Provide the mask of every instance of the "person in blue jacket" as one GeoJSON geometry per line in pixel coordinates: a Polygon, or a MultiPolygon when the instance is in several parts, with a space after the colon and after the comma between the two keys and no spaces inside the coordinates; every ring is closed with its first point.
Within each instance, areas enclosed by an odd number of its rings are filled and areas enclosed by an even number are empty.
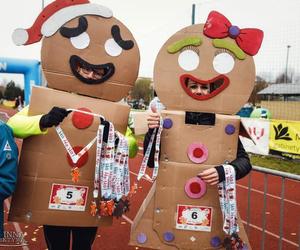
{"type": "Polygon", "coordinates": [[[3,206],[4,200],[12,194],[15,189],[17,178],[18,151],[18,148],[14,140],[12,129],[0,120],[0,238],[4,238],[4,232],[3,225],[4,221],[3,206]]]}

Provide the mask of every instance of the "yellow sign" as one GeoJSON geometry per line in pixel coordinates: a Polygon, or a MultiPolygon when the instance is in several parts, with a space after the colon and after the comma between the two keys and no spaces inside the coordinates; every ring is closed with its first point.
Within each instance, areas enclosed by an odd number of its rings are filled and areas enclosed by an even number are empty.
{"type": "Polygon", "coordinates": [[[296,154],[300,154],[300,122],[296,121],[276,120],[271,120],[270,125],[270,139],[269,146],[271,150],[296,154]]]}

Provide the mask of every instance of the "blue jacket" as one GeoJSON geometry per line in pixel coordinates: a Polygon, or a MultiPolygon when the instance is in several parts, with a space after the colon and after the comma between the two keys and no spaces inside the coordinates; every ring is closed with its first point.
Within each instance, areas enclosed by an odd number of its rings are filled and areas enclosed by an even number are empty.
{"type": "Polygon", "coordinates": [[[14,140],[12,129],[2,122],[0,120],[0,238],[4,238],[3,229],[4,216],[3,213],[3,204],[4,200],[12,194],[15,188],[16,184],[17,176],[18,154],[18,148],[14,140]]]}

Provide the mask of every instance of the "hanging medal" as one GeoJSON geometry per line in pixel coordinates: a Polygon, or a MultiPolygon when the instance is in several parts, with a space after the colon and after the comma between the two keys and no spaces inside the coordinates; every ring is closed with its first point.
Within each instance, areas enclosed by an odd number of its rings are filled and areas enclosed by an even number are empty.
{"type": "Polygon", "coordinates": [[[159,167],[159,159],[160,145],[161,135],[163,128],[163,120],[161,116],[160,119],[160,123],[158,128],[155,128],[150,138],[150,140],[143,159],[141,164],[137,179],[139,181],[144,175],[148,180],[153,181],[156,179],[158,173],[159,167]],[[149,177],[149,176],[145,174],[152,147],[155,137],[156,137],[155,147],[154,160],[154,167],[152,177],[149,177]]]}
{"type": "Polygon", "coordinates": [[[225,174],[225,180],[221,183],[218,184],[219,195],[220,205],[223,216],[223,231],[228,234],[230,235],[239,231],[239,229],[237,221],[237,216],[236,193],[236,189],[235,172],[234,168],[230,165],[226,165],[224,164],[223,166],[225,174]]]}

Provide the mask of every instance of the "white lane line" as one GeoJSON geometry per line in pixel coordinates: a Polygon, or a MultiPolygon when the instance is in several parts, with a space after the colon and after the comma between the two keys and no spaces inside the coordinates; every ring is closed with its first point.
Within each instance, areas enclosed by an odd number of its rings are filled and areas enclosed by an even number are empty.
{"type": "Polygon", "coordinates": [[[122,215],[122,218],[132,225],[133,223],[133,221],[131,219],[124,215],[122,215]]]}
{"type": "MultiPolygon", "coordinates": [[[[13,222],[12,223],[15,229],[18,234],[22,234],[23,236],[23,233],[20,227],[19,223],[13,222]]],[[[5,204],[5,206],[7,210],[8,212],[10,208],[10,203],[8,199],[7,198],[4,202],[5,204]]],[[[25,250],[29,250],[29,249],[26,245],[22,245],[22,249],[25,250]]]]}
{"type": "MultiPolygon", "coordinates": [[[[289,240],[285,238],[282,238],[283,241],[294,246],[299,247],[299,244],[296,243],[289,240]]],[[[267,234],[272,236],[278,239],[280,238],[279,235],[272,233],[267,230],[263,231],[267,234]]],[[[250,223],[249,226],[254,228],[260,231],[262,231],[262,228],[261,228],[250,223]]],[[[247,222],[243,220],[242,221],[246,227],[247,223],[247,222]]]]}
{"type": "MultiPolygon", "coordinates": [[[[300,203],[298,202],[293,201],[288,199],[284,199],[284,201],[295,205],[300,206],[300,203]]],[[[277,196],[267,193],[267,196],[280,200],[281,200],[281,197],[277,196]]],[[[251,191],[261,194],[264,194],[264,192],[257,189],[255,189],[251,188],[251,191]]],[[[239,187],[244,189],[248,189],[248,186],[246,186],[239,184],[235,184],[239,187]]]]}
{"type": "MultiPolygon", "coordinates": [[[[150,179],[143,177],[141,178],[151,183],[152,183],[154,182],[150,179]]],[[[131,170],[130,173],[136,176],[137,176],[139,175],[133,172],[131,170]]]]}

